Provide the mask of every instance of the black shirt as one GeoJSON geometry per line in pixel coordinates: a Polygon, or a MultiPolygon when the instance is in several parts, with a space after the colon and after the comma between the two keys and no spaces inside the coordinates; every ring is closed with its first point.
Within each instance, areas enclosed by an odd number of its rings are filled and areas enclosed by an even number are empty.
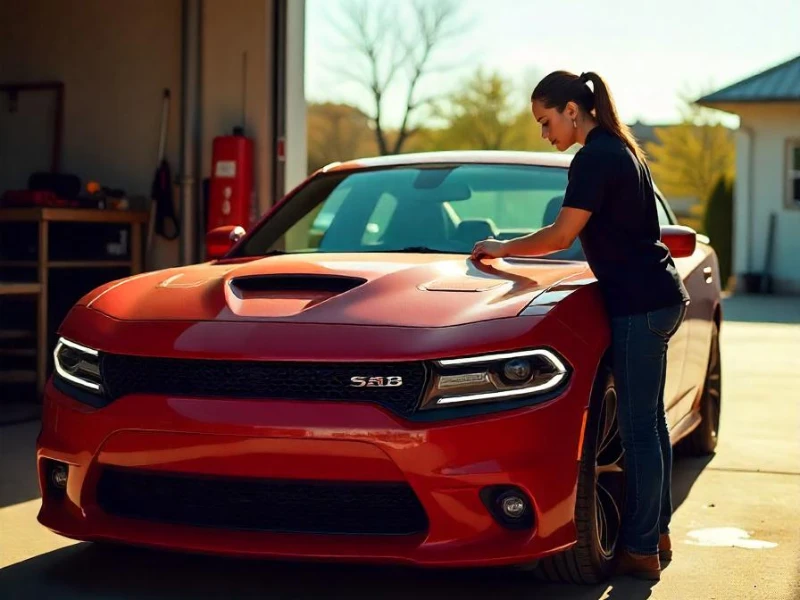
{"type": "Polygon", "coordinates": [[[689,296],[667,247],[661,242],[655,194],[651,173],[645,163],[640,162],[621,139],[598,125],[588,133],[584,146],[576,153],[571,164],[563,206],[588,210],[592,214],[579,237],[588,262],[598,281],[610,316],[638,314],[689,301],[689,296]]]}

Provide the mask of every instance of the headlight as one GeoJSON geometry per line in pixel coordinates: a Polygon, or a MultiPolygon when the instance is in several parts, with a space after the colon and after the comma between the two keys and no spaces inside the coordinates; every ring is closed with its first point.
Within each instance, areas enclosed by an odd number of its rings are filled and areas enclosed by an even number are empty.
{"type": "Polygon", "coordinates": [[[54,353],[54,361],[57,376],[83,390],[102,395],[102,382],[100,373],[98,351],[76,343],[61,337],[58,341],[54,353]]]}
{"type": "Polygon", "coordinates": [[[567,369],[563,361],[552,351],[545,349],[531,349],[436,361],[430,390],[421,408],[426,409],[470,403],[509,400],[545,393],[558,387],[567,378],[567,369]]]}

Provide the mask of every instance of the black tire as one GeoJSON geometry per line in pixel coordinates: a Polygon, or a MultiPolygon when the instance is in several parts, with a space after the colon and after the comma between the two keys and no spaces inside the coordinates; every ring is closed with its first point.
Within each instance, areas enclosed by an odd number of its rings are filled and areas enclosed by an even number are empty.
{"type": "Polygon", "coordinates": [[[581,584],[592,584],[604,581],[610,575],[620,529],[625,487],[624,454],[618,428],[617,415],[617,399],[613,376],[608,366],[602,366],[593,390],[584,438],[584,444],[579,473],[575,515],[578,539],[577,544],[566,551],[539,561],[533,570],[536,577],[546,581],[581,584]]]}
{"type": "Polygon", "coordinates": [[[701,420],[700,424],[687,436],[679,442],[677,450],[684,456],[699,457],[710,455],[714,453],[718,442],[719,428],[721,410],[722,374],[718,327],[715,322],[713,326],[709,362],[699,408],[701,420]]]}

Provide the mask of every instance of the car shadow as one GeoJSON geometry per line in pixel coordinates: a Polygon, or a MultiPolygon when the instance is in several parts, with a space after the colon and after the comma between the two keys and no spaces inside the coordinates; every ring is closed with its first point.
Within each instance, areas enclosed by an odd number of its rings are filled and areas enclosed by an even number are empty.
{"type": "Polygon", "coordinates": [[[714,454],[706,456],[694,458],[676,455],[673,460],[672,485],[672,491],[673,513],[677,510],[686,499],[698,477],[714,458],[714,454]]]}
{"type": "Polygon", "coordinates": [[[81,543],[44,554],[0,570],[0,595],[18,599],[56,597],[61,600],[101,598],[110,600],[138,598],[159,599],[188,598],[250,598],[267,596],[271,599],[331,598],[405,600],[410,597],[420,600],[436,600],[451,595],[464,599],[495,598],[509,595],[558,599],[595,600],[606,598],[621,600],[643,600],[650,597],[655,582],[645,582],[626,577],[614,578],[605,584],[583,586],[540,583],[529,573],[501,569],[417,569],[405,567],[340,565],[327,563],[242,560],[81,543]],[[5,596],[3,590],[14,592],[10,596],[5,596]]]}
{"type": "MultiPolygon", "coordinates": [[[[62,598],[246,598],[267,595],[271,598],[367,598],[404,599],[413,595],[416,600],[435,599],[452,594],[465,599],[524,594],[528,597],[586,600],[645,600],[651,596],[654,583],[626,577],[614,577],[604,584],[580,586],[539,582],[532,573],[506,568],[435,569],[314,562],[296,562],[224,558],[119,546],[77,543],[0,569],[0,597],[27,598],[55,597],[62,598]]],[[[673,506],[676,511],[688,496],[697,478],[714,457],[688,458],[677,456],[673,468],[673,506]]],[[[4,490],[3,501],[38,498],[34,469],[21,468],[14,478],[22,477],[17,486],[4,490]]]]}

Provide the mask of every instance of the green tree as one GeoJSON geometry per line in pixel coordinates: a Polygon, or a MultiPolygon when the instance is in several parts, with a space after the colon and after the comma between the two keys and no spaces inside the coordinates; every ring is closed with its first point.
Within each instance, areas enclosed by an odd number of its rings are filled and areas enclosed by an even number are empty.
{"type": "Polygon", "coordinates": [[[724,288],[732,272],[733,209],[733,180],[723,175],[719,177],[707,202],[704,220],[704,229],[709,238],[718,256],[719,261],[721,282],[724,288]]]}
{"type": "Polygon", "coordinates": [[[733,131],[719,123],[719,112],[698,105],[691,99],[702,96],[701,90],[693,90],[685,86],[678,94],[680,102],[679,109],[681,119],[680,124],[666,128],[655,128],[655,134],[659,143],[647,143],[644,148],[649,157],[653,174],[663,192],[668,196],[695,197],[701,202],[692,212],[702,221],[706,203],[720,177],[732,178],[735,173],[735,143],[733,131]]]}
{"type": "Polygon", "coordinates": [[[541,125],[534,119],[526,97],[526,104],[524,108],[515,114],[512,128],[515,133],[511,138],[515,141],[506,149],[515,150],[544,151],[556,152],[556,149],[546,139],[541,138],[541,125]]]}
{"type": "Polygon", "coordinates": [[[432,149],[443,150],[533,150],[550,149],[549,144],[540,138],[538,126],[531,115],[528,99],[517,92],[511,81],[497,72],[488,73],[479,68],[466,82],[443,103],[438,104],[433,116],[444,123],[432,140],[432,149]]]}
{"type": "Polygon", "coordinates": [[[334,161],[343,161],[376,154],[377,150],[374,135],[369,125],[369,118],[357,108],[346,104],[324,103],[310,103],[307,108],[307,134],[308,170],[309,174],[334,161]]]}

